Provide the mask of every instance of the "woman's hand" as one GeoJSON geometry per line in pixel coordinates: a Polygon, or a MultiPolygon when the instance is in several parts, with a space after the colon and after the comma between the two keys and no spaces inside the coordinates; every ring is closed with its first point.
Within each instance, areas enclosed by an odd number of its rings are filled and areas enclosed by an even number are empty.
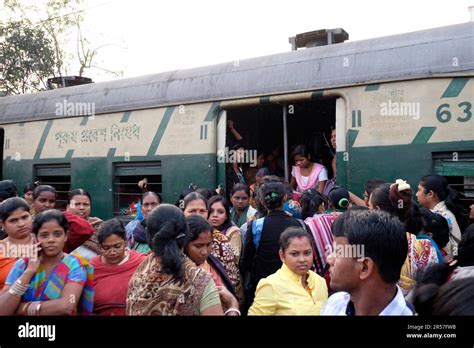
{"type": "Polygon", "coordinates": [[[97,217],[93,217],[93,218],[88,219],[89,223],[95,228],[98,228],[103,222],[103,220],[97,217]]]}
{"type": "Polygon", "coordinates": [[[138,182],[138,187],[139,185],[140,189],[145,190],[149,187],[147,187],[148,185],[148,180],[146,177],[144,178],[138,182]]]}
{"type": "Polygon", "coordinates": [[[237,300],[232,294],[225,286],[217,286],[218,291],[222,304],[222,306],[224,310],[225,311],[230,308],[239,308],[239,304],[237,300]]]}
{"type": "Polygon", "coordinates": [[[27,267],[25,271],[26,272],[32,275],[35,274],[41,262],[40,260],[40,256],[41,250],[40,243],[36,243],[34,246],[34,250],[36,250],[36,255],[28,258],[28,263],[27,267]]]}

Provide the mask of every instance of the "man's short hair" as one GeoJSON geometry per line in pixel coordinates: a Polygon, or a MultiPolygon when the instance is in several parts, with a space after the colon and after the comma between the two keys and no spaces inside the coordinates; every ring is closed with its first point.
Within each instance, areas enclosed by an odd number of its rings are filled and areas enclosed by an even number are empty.
{"type": "Polygon", "coordinates": [[[381,277],[386,283],[395,283],[399,280],[402,267],[406,259],[408,250],[408,243],[404,226],[399,219],[383,211],[369,210],[348,210],[338,217],[332,225],[332,232],[335,237],[346,237],[350,245],[361,245],[364,249],[364,257],[370,257],[377,266],[381,277]]]}

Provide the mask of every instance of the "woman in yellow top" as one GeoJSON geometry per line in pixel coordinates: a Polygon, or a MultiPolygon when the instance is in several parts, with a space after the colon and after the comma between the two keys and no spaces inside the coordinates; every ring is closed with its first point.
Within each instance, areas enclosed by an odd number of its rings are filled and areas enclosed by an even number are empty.
{"type": "Polygon", "coordinates": [[[248,313],[250,315],[319,315],[328,297],[328,291],[326,281],[320,276],[310,270],[313,262],[312,248],[309,235],[304,229],[297,227],[289,227],[282,234],[280,238],[280,244],[281,248],[279,252],[283,265],[277,272],[261,280],[258,284],[254,301],[248,313]]]}

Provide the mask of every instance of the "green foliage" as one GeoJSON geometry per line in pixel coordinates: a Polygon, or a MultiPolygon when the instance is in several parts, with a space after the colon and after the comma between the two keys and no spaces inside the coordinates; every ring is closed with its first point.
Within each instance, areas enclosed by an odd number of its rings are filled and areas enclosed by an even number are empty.
{"type": "Polygon", "coordinates": [[[54,49],[52,44],[42,29],[22,23],[11,23],[0,29],[0,91],[7,95],[24,93],[43,90],[47,87],[46,82],[47,78],[54,75],[55,59],[54,49]]]}
{"type": "Polygon", "coordinates": [[[67,75],[67,63],[72,59],[72,55],[64,51],[65,43],[71,40],[71,33],[79,26],[83,18],[76,5],[82,4],[82,0],[45,0],[41,1],[15,0],[3,0],[4,11],[7,16],[2,17],[6,20],[0,28],[0,92],[9,95],[43,90],[47,87],[46,82],[49,77],[67,75]]]}

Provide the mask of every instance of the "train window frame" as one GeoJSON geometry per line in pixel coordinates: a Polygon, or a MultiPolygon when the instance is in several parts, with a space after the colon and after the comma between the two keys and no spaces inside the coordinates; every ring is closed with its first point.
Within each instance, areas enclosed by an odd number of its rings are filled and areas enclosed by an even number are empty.
{"type": "Polygon", "coordinates": [[[34,164],[34,172],[35,182],[38,181],[42,185],[52,185],[56,190],[56,203],[55,208],[63,211],[66,210],[69,200],[69,195],[72,187],[71,172],[71,163],[61,163],[59,164],[34,164]]]}
{"type": "Polygon", "coordinates": [[[474,151],[452,151],[450,152],[442,152],[432,153],[433,173],[438,174],[446,178],[449,184],[460,193],[460,199],[464,209],[469,210],[469,206],[474,203],[474,151]]]}
{"type": "Polygon", "coordinates": [[[150,162],[119,162],[113,164],[113,177],[112,188],[113,208],[113,216],[124,222],[130,221],[137,216],[138,212],[133,210],[136,206],[136,200],[146,191],[154,191],[162,195],[163,187],[163,174],[161,161],[154,161],[150,162]],[[148,188],[142,191],[138,186],[138,181],[145,177],[148,179],[148,188]],[[126,209],[125,206],[126,196],[135,196],[126,209]],[[134,192],[124,192],[119,188],[124,186],[129,188],[134,192]]]}

